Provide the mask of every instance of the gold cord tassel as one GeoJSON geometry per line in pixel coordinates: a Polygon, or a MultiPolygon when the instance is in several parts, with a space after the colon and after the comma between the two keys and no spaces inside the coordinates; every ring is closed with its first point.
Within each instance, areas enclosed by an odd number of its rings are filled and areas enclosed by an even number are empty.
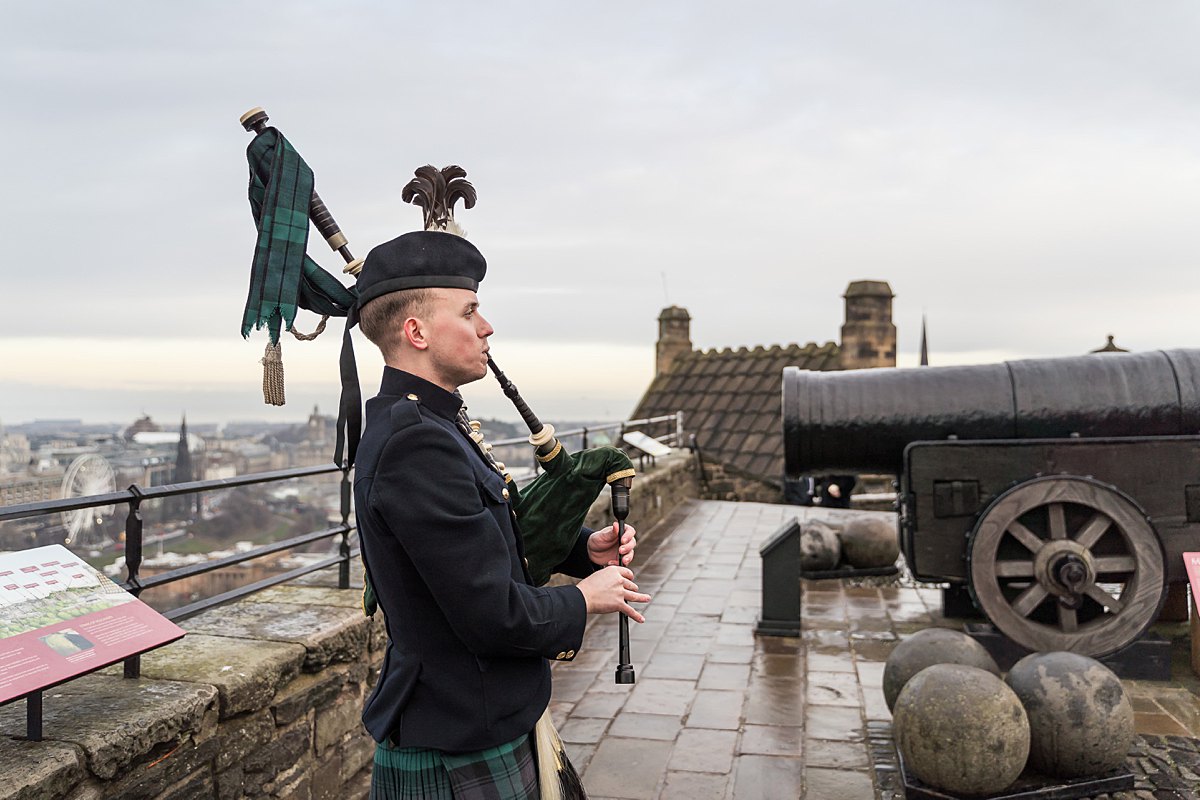
{"type": "Polygon", "coordinates": [[[281,344],[272,344],[268,342],[264,355],[261,361],[264,368],[263,377],[263,386],[264,402],[276,406],[283,406],[285,402],[284,373],[281,351],[281,344]]]}

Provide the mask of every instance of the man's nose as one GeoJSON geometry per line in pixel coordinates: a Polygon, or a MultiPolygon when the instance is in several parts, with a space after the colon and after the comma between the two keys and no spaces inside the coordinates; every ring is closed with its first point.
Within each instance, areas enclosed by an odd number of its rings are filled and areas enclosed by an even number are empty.
{"type": "Polygon", "coordinates": [[[494,333],[494,330],[490,323],[481,315],[477,315],[480,326],[478,333],[479,338],[484,338],[488,337],[494,333]]]}

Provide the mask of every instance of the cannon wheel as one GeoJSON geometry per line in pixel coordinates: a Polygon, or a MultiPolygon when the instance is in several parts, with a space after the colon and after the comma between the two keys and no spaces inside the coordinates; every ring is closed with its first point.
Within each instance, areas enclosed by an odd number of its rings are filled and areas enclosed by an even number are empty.
{"type": "Polygon", "coordinates": [[[1157,617],[1166,593],[1164,551],[1156,530],[1136,502],[1116,488],[1085,477],[1055,476],[1032,479],[1005,491],[983,512],[969,538],[967,551],[971,591],[983,613],[1011,640],[1033,651],[1063,650],[1099,658],[1117,651],[1139,638],[1157,617]]]}

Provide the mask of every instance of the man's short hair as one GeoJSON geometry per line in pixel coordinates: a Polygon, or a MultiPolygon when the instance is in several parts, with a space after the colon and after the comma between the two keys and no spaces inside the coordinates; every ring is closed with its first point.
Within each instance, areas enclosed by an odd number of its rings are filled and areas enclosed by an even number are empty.
{"type": "Polygon", "coordinates": [[[427,288],[413,288],[388,293],[370,301],[359,310],[359,324],[365,336],[381,350],[386,358],[398,344],[402,324],[407,318],[424,316],[429,312],[434,290],[427,288]]]}

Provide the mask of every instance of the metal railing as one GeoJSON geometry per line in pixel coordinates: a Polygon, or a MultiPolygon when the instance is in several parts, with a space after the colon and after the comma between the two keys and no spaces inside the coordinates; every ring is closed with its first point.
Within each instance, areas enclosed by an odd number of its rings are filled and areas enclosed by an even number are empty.
{"type": "MultiPolygon", "coordinates": [[[[567,446],[573,437],[580,437],[579,449],[588,449],[590,441],[589,437],[598,433],[616,431],[616,436],[609,439],[613,445],[620,447],[625,432],[644,427],[653,431],[654,426],[661,426],[662,432],[655,435],[646,431],[647,435],[667,445],[678,448],[691,447],[691,442],[684,432],[683,425],[684,415],[682,410],[672,414],[620,422],[608,423],[555,431],[555,436],[567,446]]],[[[510,437],[489,442],[493,448],[528,444],[528,437],[510,437]]],[[[540,467],[531,450],[529,454],[530,464],[536,473],[540,467]]]]}
{"type": "MultiPolygon", "coordinates": [[[[338,588],[349,589],[351,559],[360,553],[358,547],[351,547],[350,537],[355,528],[350,522],[352,494],[349,469],[331,463],[327,465],[284,469],[218,479],[145,487],[134,484],[125,490],[92,496],[36,502],[0,507],[0,522],[44,516],[72,511],[124,504],[128,506],[124,528],[126,579],[118,585],[136,597],[147,590],[314,542],[340,537],[338,554],[231,590],[162,612],[163,616],[172,621],[182,620],[211,608],[335,565],[339,567],[338,588]],[[149,501],[240,487],[273,483],[341,472],[340,499],[341,524],[280,540],[225,557],[174,569],[148,577],[140,576],[144,547],[142,505],[149,501]]],[[[614,444],[619,445],[625,432],[637,428],[648,428],[650,436],[654,426],[660,426],[661,432],[652,438],[675,447],[689,446],[683,430],[683,413],[583,427],[556,432],[560,440],[579,436],[581,449],[589,447],[589,437],[602,432],[616,432],[614,444]]],[[[125,659],[125,676],[136,677],[140,674],[140,659],[136,655],[125,659]]],[[[492,442],[493,446],[527,444],[526,437],[516,437],[492,442]]]]}
{"type": "MultiPolygon", "coordinates": [[[[338,588],[349,589],[351,559],[358,554],[358,548],[350,546],[350,533],[356,529],[350,524],[351,502],[350,470],[334,464],[320,466],[292,468],[237,476],[232,478],[197,481],[144,488],[135,484],[122,491],[84,497],[45,501],[0,507],[0,522],[121,504],[129,505],[125,523],[125,560],[127,579],[118,585],[136,597],[146,590],[299,546],[340,536],[338,554],[162,613],[169,621],[181,620],[218,605],[335,565],[339,566],[338,588]],[[144,548],[142,504],[148,501],[253,485],[265,484],[341,472],[340,499],[341,523],[332,527],[287,538],[226,557],[175,569],[146,578],[140,577],[144,548]]],[[[124,660],[125,677],[136,678],[140,673],[140,657],[135,655],[124,660]]]]}

